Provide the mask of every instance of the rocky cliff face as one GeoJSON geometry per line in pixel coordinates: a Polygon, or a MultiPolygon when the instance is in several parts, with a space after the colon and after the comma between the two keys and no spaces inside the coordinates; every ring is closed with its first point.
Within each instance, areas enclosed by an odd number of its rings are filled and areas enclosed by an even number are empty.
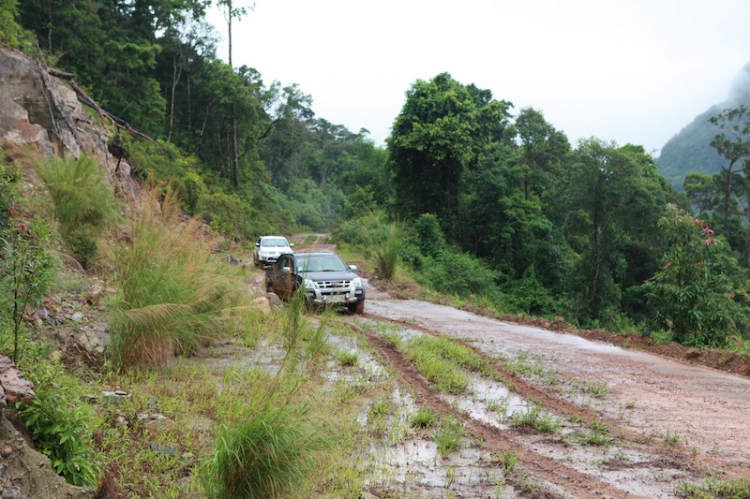
{"type": "MultiPolygon", "coordinates": [[[[102,168],[106,169],[110,179],[115,181],[114,168],[118,161],[107,150],[108,131],[102,118],[82,105],[76,92],[64,81],[54,76],[42,65],[19,52],[0,47],[0,146],[9,158],[28,165],[29,157],[51,157],[69,154],[76,158],[85,153],[97,159],[102,168]]],[[[34,450],[20,425],[18,430],[11,421],[15,421],[12,409],[6,408],[0,410],[0,498],[94,498],[95,491],[70,485],[53,471],[48,458],[34,450]]],[[[13,402],[34,396],[33,387],[19,376],[9,359],[0,359],[0,407],[13,402]]],[[[121,176],[114,182],[120,192],[137,193],[137,188],[129,177],[129,166],[123,162],[120,167],[121,176]]]]}
{"type": "Polygon", "coordinates": [[[61,80],[49,74],[46,68],[19,52],[0,47],[0,145],[11,159],[17,158],[29,149],[49,157],[69,153],[76,157],[85,152],[99,159],[101,164],[106,165],[112,158],[107,152],[107,130],[82,107],[75,92],[61,80]]]}

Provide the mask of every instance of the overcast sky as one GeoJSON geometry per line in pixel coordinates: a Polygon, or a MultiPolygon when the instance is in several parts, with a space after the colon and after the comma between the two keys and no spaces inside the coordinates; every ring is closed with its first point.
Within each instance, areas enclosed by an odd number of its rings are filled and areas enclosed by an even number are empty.
{"type": "MultiPolygon", "coordinates": [[[[567,135],[573,145],[586,136],[642,145],[657,156],[663,144],[697,115],[725,99],[734,78],[750,60],[750,0],[459,0],[256,0],[255,9],[234,25],[234,66],[247,65],[258,69],[267,85],[276,79],[285,85],[295,83],[312,98],[316,115],[356,132],[366,127],[377,144],[383,144],[405,100],[405,93],[417,79],[429,80],[441,72],[449,72],[457,81],[491,90],[494,97],[514,103],[514,114],[527,105],[542,111],[547,121],[567,135]]],[[[208,18],[226,39],[226,23],[216,10],[208,18]]],[[[224,42],[217,54],[226,60],[228,51],[224,42]]],[[[252,6],[252,0],[234,0],[237,6],[252,6]]]]}

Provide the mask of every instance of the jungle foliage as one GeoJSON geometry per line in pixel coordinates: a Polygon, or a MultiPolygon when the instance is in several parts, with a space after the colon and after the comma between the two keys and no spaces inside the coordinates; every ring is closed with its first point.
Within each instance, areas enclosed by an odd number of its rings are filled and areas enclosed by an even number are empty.
{"type": "Polygon", "coordinates": [[[6,1],[0,4],[0,25],[4,34],[0,43],[25,49],[29,36],[36,38],[48,65],[74,73],[77,81],[102,107],[136,129],[156,139],[158,146],[119,130],[110,130],[113,138],[118,135],[125,149],[125,159],[142,175],[157,181],[174,181],[180,189],[186,212],[207,218],[215,229],[237,239],[251,239],[264,232],[290,232],[299,228],[322,231],[338,220],[342,205],[361,190],[383,202],[385,151],[376,147],[365,129],[356,133],[314,115],[311,98],[296,86],[264,81],[255,69],[245,66],[234,68],[216,56],[217,33],[204,17],[210,2],[202,0],[148,0],[133,2],[83,0],[75,2],[60,0],[6,1]],[[234,161],[234,133],[232,121],[236,121],[237,167],[234,161]]]}
{"type": "MultiPolygon", "coordinates": [[[[385,148],[377,147],[364,129],[354,132],[314,115],[311,97],[294,84],[267,83],[253,67],[233,67],[217,57],[215,29],[206,23],[207,0],[93,1],[31,0],[0,3],[1,21],[11,34],[3,43],[20,47],[31,32],[49,64],[74,73],[79,83],[109,111],[156,139],[158,146],[118,131],[131,167],[154,183],[170,183],[180,195],[183,211],[203,218],[216,231],[244,241],[263,233],[336,229],[338,240],[358,244],[375,259],[382,277],[395,278],[400,265],[436,291],[466,298],[476,296],[502,311],[562,317],[577,325],[623,329],[648,322],[679,339],[687,336],[674,329],[675,320],[659,321],[659,294],[643,282],[664,282],[664,259],[676,246],[663,220],[671,203],[690,213],[694,207],[726,247],[711,268],[725,277],[738,297],[746,287],[747,243],[742,205],[747,199],[747,160],[743,155],[717,176],[688,175],[685,186],[690,198],[674,190],[658,172],[656,162],[640,145],[609,143],[593,137],[573,145],[538,110],[530,107],[515,111],[512,102],[495,98],[491,91],[458,82],[447,72],[411,85],[385,148]]],[[[731,132],[748,116],[727,111],[711,122],[718,134],[731,141],[731,132]]],[[[718,332],[708,343],[719,344],[731,334],[745,334],[744,305],[730,327],[718,332]]],[[[728,159],[728,142],[713,141],[718,158],[728,159]]]]}
{"type": "Polygon", "coordinates": [[[687,344],[719,346],[747,334],[747,304],[733,298],[744,294],[747,282],[741,263],[746,246],[738,201],[746,197],[747,140],[750,117],[743,107],[723,111],[712,120],[720,132],[711,143],[719,155],[728,161],[729,174],[714,176],[689,176],[688,197],[676,191],[657,171],[656,161],[641,146],[610,143],[594,138],[581,140],[575,147],[534,108],[523,108],[513,117],[511,102],[494,100],[490,92],[457,82],[446,72],[429,81],[414,82],[388,141],[388,169],[393,182],[393,201],[382,206],[383,213],[341,223],[336,234],[340,240],[365,247],[383,245],[386,219],[390,216],[403,221],[401,258],[409,268],[418,270],[422,282],[437,291],[491,305],[504,312],[551,316],[560,315],[577,325],[618,330],[640,327],[687,344]],[[690,215],[693,204],[701,207],[705,222],[690,215]],[[712,224],[727,228],[714,236],[712,224]]]}

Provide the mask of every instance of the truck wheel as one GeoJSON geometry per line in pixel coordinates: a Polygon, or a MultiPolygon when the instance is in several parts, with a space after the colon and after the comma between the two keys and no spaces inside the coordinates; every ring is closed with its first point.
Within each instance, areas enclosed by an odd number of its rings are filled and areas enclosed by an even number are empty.
{"type": "Polygon", "coordinates": [[[360,315],[364,313],[364,304],[365,304],[364,300],[360,300],[362,301],[357,301],[357,302],[348,306],[349,311],[356,314],[360,315]]]}

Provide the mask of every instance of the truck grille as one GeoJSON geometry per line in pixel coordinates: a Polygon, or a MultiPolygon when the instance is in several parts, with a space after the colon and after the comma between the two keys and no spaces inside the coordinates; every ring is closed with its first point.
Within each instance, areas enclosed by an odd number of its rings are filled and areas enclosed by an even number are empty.
{"type": "Polygon", "coordinates": [[[349,289],[351,281],[347,280],[341,281],[318,281],[316,282],[319,288],[319,289],[323,290],[334,291],[338,290],[349,289]]]}

